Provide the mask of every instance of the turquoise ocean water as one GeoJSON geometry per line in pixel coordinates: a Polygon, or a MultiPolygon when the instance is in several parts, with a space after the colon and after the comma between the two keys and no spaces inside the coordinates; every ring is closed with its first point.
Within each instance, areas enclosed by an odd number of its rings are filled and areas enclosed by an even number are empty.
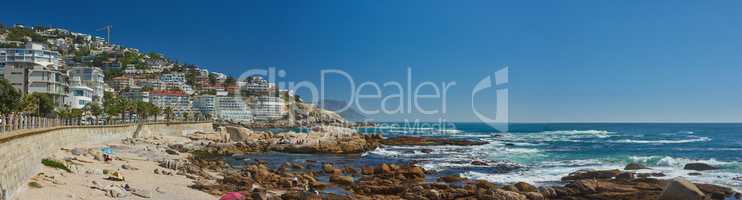
{"type": "Polygon", "coordinates": [[[667,176],[657,178],[668,178],[683,176],[693,181],[718,184],[732,187],[738,190],[742,189],[742,124],[629,123],[556,123],[540,124],[534,123],[510,124],[508,132],[501,132],[483,123],[455,123],[447,125],[445,129],[421,127],[413,124],[395,123],[381,128],[359,129],[360,132],[383,134],[388,137],[403,135],[415,135],[477,140],[486,141],[490,144],[475,146],[385,146],[361,155],[336,156],[296,155],[273,153],[230,158],[233,162],[237,160],[261,159],[281,163],[285,161],[302,162],[309,158],[320,161],[330,160],[341,165],[373,165],[383,162],[396,162],[400,163],[413,162],[440,175],[456,174],[473,179],[482,179],[500,183],[509,183],[523,181],[539,185],[560,184],[559,179],[571,172],[582,169],[621,169],[630,162],[641,163],[653,169],[638,172],[661,172],[667,176]],[[718,170],[705,171],[695,177],[687,174],[693,171],[683,170],[684,165],[692,162],[700,162],[722,167],[718,170]],[[475,160],[486,162],[488,166],[474,165],[470,164],[475,160]]]}

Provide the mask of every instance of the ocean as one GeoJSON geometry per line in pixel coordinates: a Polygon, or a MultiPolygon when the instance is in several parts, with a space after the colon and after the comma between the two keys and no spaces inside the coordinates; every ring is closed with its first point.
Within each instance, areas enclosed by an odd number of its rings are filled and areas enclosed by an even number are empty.
{"type": "Polygon", "coordinates": [[[503,133],[483,123],[453,123],[444,130],[433,128],[410,127],[404,123],[397,123],[386,128],[358,129],[362,133],[380,133],[388,137],[403,135],[413,135],[487,141],[490,144],[475,146],[384,146],[360,155],[327,155],[323,156],[271,153],[227,158],[233,163],[242,160],[262,159],[277,165],[286,161],[302,162],[310,158],[319,162],[329,161],[343,165],[361,166],[382,163],[402,163],[415,162],[426,169],[440,175],[450,175],[455,174],[472,179],[480,179],[498,183],[510,183],[522,181],[538,185],[560,184],[560,179],[568,173],[583,169],[622,169],[627,163],[635,162],[643,164],[652,169],[638,171],[650,173],[662,173],[666,176],[657,178],[670,178],[681,176],[693,181],[728,186],[738,190],[742,189],[742,124],[724,123],[712,124],[708,123],[524,123],[510,124],[508,132],[503,133]],[[693,162],[700,162],[722,167],[718,170],[702,171],[700,175],[689,175],[692,171],[682,169],[684,165],[693,162]],[[482,161],[489,165],[475,165],[470,162],[475,160],[482,161]]]}

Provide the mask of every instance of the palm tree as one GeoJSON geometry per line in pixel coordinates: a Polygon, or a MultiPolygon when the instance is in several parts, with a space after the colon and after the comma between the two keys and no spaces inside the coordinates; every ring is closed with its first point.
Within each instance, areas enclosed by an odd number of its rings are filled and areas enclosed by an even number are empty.
{"type": "Polygon", "coordinates": [[[99,118],[99,117],[102,113],[103,112],[101,108],[97,103],[93,102],[92,102],[88,104],[83,108],[84,111],[89,113],[94,116],[96,121],[95,123],[97,126],[99,118]]]}
{"type": "Polygon", "coordinates": [[[151,109],[153,116],[154,114],[155,122],[157,122],[159,114],[163,111],[158,107],[152,104],[152,111],[151,109]]]}
{"type": "Polygon", "coordinates": [[[173,114],[173,111],[171,107],[167,107],[163,110],[163,114],[167,115],[166,116],[166,120],[169,122],[170,121],[173,114]]]}

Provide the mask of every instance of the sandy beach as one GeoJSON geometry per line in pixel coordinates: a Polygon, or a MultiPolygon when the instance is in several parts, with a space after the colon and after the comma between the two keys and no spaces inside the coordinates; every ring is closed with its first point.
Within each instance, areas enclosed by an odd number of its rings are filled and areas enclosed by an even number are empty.
{"type": "Polygon", "coordinates": [[[14,199],[21,200],[63,199],[85,200],[110,199],[181,199],[186,200],[217,199],[218,197],[187,187],[195,181],[173,171],[159,166],[159,161],[171,159],[184,158],[187,154],[170,155],[165,151],[164,144],[185,142],[187,138],[168,137],[149,140],[135,144],[126,144],[122,141],[113,143],[82,147],[78,146],[62,149],[49,157],[56,160],[68,160],[71,173],[57,168],[45,167],[25,185],[14,199]],[[114,152],[112,161],[106,162],[96,159],[98,153],[102,147],[111,147],[114,152]],[[108,179],[116,171],[125,179],[122,181],[116,181],[108,179]],[[80,155],[78,150],[84,150],[80,155]],[[130,188],[127,192],[126,185],[130,188]]]}

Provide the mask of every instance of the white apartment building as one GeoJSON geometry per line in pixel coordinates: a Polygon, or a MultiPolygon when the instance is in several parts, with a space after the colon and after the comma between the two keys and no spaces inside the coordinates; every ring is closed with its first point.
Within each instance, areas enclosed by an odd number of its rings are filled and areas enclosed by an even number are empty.
{"type": "Polygon", "coordinates": [[[256,121],[268,121],[280,119],[284,117],[287,113],[285,108],[284,110],[285,104],[282,98],[271,96],[258,96],[255,102],[252,107],[253,114],[256,121]]]}
{"type": "Polygon", "coordinates": [[[194,91],[191,86],[187,85],[185,75],[182,73],[171,73],[169,74],[164,74],[160,76],[160,89],[165,90],[169,90],[170,88],[168,87],[174,87],[178,88],[183,91],[187,94],[190,95],[194,94],[194,91]]]}
{"type": "Polygon", "coordinates": [[[58,52],[50,51],[44,44],[28,42],[24,48],[4,48],[0,49],[0,67],[2,67],[3,77],[15,88],[25,94],[34,93],[48,93],[57,106],[63,106],[67,101],[69,90],[69,77],[67,73],[60,71],[61,56],[58,52]]]}
{"type": "Polygon", "coordinates": [[[96,67],[77,66],[75,67],[71,67],[68,71],[69,75],[72,80],[80,80],[82,85],[92,88],[94,91],[92,98],[95,102],[102,104],[105,88],[105,83],[104,81],[105,77],[104,73],[101,69],[96,67]]]}
{"type": "Polygon", "coordinates": [[[232,97],[216,95],[202,95],[195,98],[193,102],[193,109],[199,112],[203,115],[210,115],[216,119],[218,119],[236,122],[248,122],[253,121],[253,116],[248,107],[242,99],[238,97],[232,97]]]}
{"type": "Polygon", "coordinates": [[[76,109],[81,109],[92,102],[93,102],[94,91],[95,90],[83,84],[82,84],[78,78],[73,81],[73,86],[70,87],[70,99],[69,104],[71,108],[76,109]]]}
{"type": "Polygon", "coordinates": [[[185,75],[182,73],[171,73],[169,74],[162,74],[160,77],[160,81],[162,81],[164,83],[186,83],[185,75]]]}
{"type": "Polygon", "coordinates": [[[216,96],[214,95],[203,95],[195,97],[194,97],[193,101],[192,106],[194,110],[200,112],[202,115],[207,116],[212,115],[210,116],[215,116],[215,108],[216,96]]]}
{"type": "Polygon", "coordinates": [[[260,76],[252,76],[243,81],[238,82],[242,95],[249,96],[271,96],[275,95],[276,89],[275,84],[269,82],[260,76]]]}
{"type": "Polygon", "coordinates": [[[144,91],[142,87],[134,86],[130,87],[128,91],[122,93],[122,96],[127,99],[133,101],[151,102],[150,101],[150,93],[145,91],[144,91]]]}
{"type": "Polygon", "coordinates": [[[254,120],[253,115],[248,109],[247,105],[245,103],[241,98],[237,97],[222,96],[216,98],[215,106],[216,118],[218,119],[236,122],[249,122],[254,120]]]}
{"type": "Polygon", "coordinates": [[[175,117],[182,117],[184,113],[191,113],[191,105],[190,98],[188,95],[181,91],[174,90],[170,91],[163,90],[161,91],[153,91],[149,93],[150,104],[151,103],[160,108],[164,110],[165,108],[170,107],[175,115],[175,117]]]}

